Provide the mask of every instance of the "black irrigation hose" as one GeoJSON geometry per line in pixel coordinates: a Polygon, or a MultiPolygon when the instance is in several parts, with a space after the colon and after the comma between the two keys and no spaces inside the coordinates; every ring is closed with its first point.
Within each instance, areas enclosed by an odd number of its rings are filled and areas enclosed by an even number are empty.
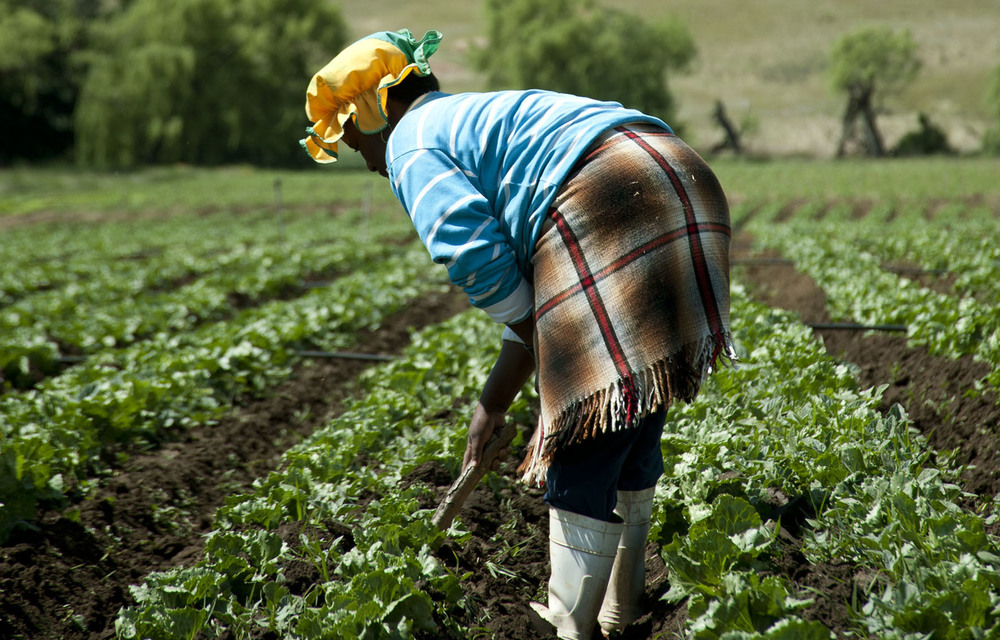
{"type": "MultiPolygon", "coordinates": [[[[883,270],[900,275],[918,275],[927,274],[937,276],[941,276],[948,273],[948,269],[931,269],[913,266],[886,264],[881,267],[883,270]]],[[[794,266],[794,261],[786,258],[752,257],[745,258],[733,258],[730,264],[737,265],[762,266],[794,266]]]]}
{"type": "Polygon", "coordinates": [[[395,360],[394,356],[347,352],[335,352],[304,350],[294,352],[299,356],[313,358],[348,359],[387,362],[395,360]]]}
{"type": "Polygon", "coordinates": [[[808,327],[818,330],[839,330],[862,331],[906,332],[908,329],[907,325],[892,324],[876,325],[868,325],[856,323],[805,323],[808,327]]]}
{"type": "MultiPolygon", "coordinates": [[[[395,360],[393,356],[348,352],[336,352],[305,350],[299,350],[294,353],[300,357],[313,358],[346,359],[387,362],[395,360]]],[[[87,356],[61,356],[56,359],[58,363],[67,364],[74,364],[81,363],[87,360],[87,356]]]]}

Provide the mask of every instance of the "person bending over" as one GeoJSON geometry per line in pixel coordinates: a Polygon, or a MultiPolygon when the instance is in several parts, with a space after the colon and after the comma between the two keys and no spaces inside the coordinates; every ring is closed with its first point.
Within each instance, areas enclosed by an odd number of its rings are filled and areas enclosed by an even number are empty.
{"type": "Polygon", "coordinates": [[[676,400],[691,401],[718,359],[736,359],[729,329],[729,209],[723,189],[708,165],[660,119],[615,103],[541,90],[449,94],[442,92],[428,62],[443,36],[431,30],[420,39],[405,30],[376,32],[346,47],[313,77],[307,89],[306,114],[312,124],[301,144],[320,163],[335,162],[341,142],[361,154],[370,170],[386,177],[434,262],[445,265],[451,281],[503,328],[501,350],[470,421],[463,466],[478,463],[486,442],[529,377],[535,373],[541,414],[519,472],[528,483],[544,484],[549,514],[550,574],[547,605],[531,604],[562,638],[589,639],[599,623],[605,634],[620,630],[640,616],[644,586],[644,553],[657,481],[664,472],[660,443],[667,407],[676,400]]]}

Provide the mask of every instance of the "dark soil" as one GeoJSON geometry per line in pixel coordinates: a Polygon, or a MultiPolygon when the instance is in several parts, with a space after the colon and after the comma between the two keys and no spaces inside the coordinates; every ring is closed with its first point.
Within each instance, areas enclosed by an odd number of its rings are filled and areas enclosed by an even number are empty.
{"type": "MultiPolygon", "coordinates": [[[[202,553],[202,536],[210,530],[214,514],[228,495],[247,492],[252,482],[277,466],[282,452],[341,410],[354,380],[371,362],[347,359],[321,359],[298,368],[293,377],[263,398],[248,400],[217,423],[190,429],[155,450],[135,452],[85,500],[75,506],[77,518],[68,518],[66,510],[40,509],[33,529],[16,532],[0,550],[0,639],[85,640],[114,637],[114,621],[120,608],[132,602],[128,588],[149,573],[196,561],[202,553]]],[[[443,321],[469,305],[463,296],[453,292],[424,297],[402,312],[390,317],[378,330],[362,335],[355,351],[383,355],[395,355],[408,343],[411,330],[443,321]]]]}
{"type": "MultiPolygon", "coordinates": [[[[956,360],[934,357],[922,348],[911,348],[900,334],[838,329],[818,329],[815,333],[831,356],[856,367],[859,384],[864,388],[888,385],[880,401],[883,411],[899,403],[935,451],[955,450],[957,462],[966,465],[962,474],[963,488],[970,493],[989,499],[1000,491],[998,448],[1000,444],[1000,400],[993,392],[969,393],[989,371],[989,367],[968,357],[956,360]]],[[[848,629],[851,597],[863,592],[871,578],[864,570],[846,563],[808,564],[801,553],[801,538],[783,530],[779,545],[783,553],[775,562],[777,570],[799,586],[811,590],[815,600],[803,617],[821,621],[838,635],[848,629]]],[[[756,298],[770,306],[795,312],[806,324],[830,324],[831,319],[827,310],[825,294],[810,277],[772,255],[774,259],[741,268],[740,276],[756,298]]],[[[950,291],[951,275],[919,273],[920,285],[943,291],[950,291]]],[[[749,257],[753,247],[752,238],[741,234],[734,239],[733,259],[749,257]]],[[[966,508],[974,509],[978,503],[970,501],[966,508]]]]}
{"type": "MultiPolygon", "coordinates": [[[[976,384],[991,371],[989,366],[970,357],[955,360],[931,356],[926,349],[909,347],[905,338],[898,334],[829,329],[815,331],[831,355],[859,367],[858,379],[863,388],[889,384],[883,396],[882,405],[885,410],[897,403],[903,406],[914,424],[936,450],[957,450],[958,461],[969,466],[963,474],[964,488],[971,493],[991,498],[1000,491],[998,444],[1000,440],[1000,402],[994,392],[975,392],[976,384]]],[[[831,319],[826,309],[825,294],[812,279],[787,264],[771,264],[744,267],[746,280],[760,300],[771,306],[797,312],[804,323],[830,323],[831,319]]],[[[921,285],[946,290],[948,285],[933,281],[930,274],[920,274],[921,285]]],[[[751,246],[746,238],[734,243],[738,250],[751,246]]],[[[948,283],[952,277],[942,273],[936,280],[948,283]]]]}
{"type": "MultiPolygon", "coordinates": [[[[35,530],[20,532],[0,549],[0,638],[91,640],[111,638],[117,610],[131,603],[129,588],[150,572],[196,561],[201,555],[201,536],[211,529],[213,515],[227,495],[245,491],[253,481],[278,465],[281,452],[339,411],[352,383],[367,363],[350,360],[320,360],[304,366],[266,398],[249,400],[219,423],[192,430],[154,450],[135,452],[91,496],[76,506],[80,517],[71,520],[62,511],[41,510],[35,530]]],[[[961,477],[968,492],[986,497],[998,493],[998,400],[992,393],[968,394],[988,370],[970,359],[954,361],[931,357],[925,350],[910,348],[899,335],[826,330],[816,332],[832,356],[855,364],[862,386],[888,384],[882,406],[899,402],[936,449],[956,449],[958,459],[969,465],[961,477]]],[[[473,536],[466,545],[448,544],[437,552],[443,563],[461,573],[468,572],[469,626],[488,629],[484,637],[507,640],[554,637],[528,606],[530,600],[544,599],[548,575],[547,511],[538,491],[512,482],[479,485],[459,516],[473,536]]],[[[783,528],[771,570],[815,594],[815,602],[804,614],[837,632],[846,629],[853,589],[866,586],[871,577],[851,564],[810,565],[801,554],[801,527],[809,515],[794,496],[780,508],[783,528]]],[[[804,322],[829,322],[822,290],[788,264],[777,263],[743,267],[739,276],[762,302],[799,313],[804,322]]],[[[646,614],[620,636],[628,640],[681,637],[687,610],[659,599],[669,587],[665,567],[653,544],[647,550],[646,614]]],[[[357,350],[383,354],[397,353],[408,340],[410,328],[441,321],[467,305],[460,295],[422,299],[363,339],[357,350]]],[[[453,480],[441,466],[430,464],[418,468],[409,481],[431,485],[438,500],[453,480]]],[[[752,240],[738,234],[733,257],[749,256],[752,240]]],[[[289,566],[289,582],[307,588],[310,575],[289,566]]],[[[513,451],[504,473],[509,477],[520,456],[513,451]]]]}

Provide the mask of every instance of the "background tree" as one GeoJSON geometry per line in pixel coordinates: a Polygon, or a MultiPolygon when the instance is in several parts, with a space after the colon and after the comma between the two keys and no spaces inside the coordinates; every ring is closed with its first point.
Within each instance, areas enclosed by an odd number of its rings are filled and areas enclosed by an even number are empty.
{"type": "Polygon", "coordinates": [[[1000,156],[1000,66],[997,66],[992,73],[992,78],[987,96],[987,100],[996,123],[996,126],[989,130],[986,134],[983,143],[984,151],[991,154],[1000,156]]]}
{"type": "Polygon", "coordinates": [[[297,142],[303,132],[305,91],[310,76],[346,44],[346,28],[338,8],[330,3],[316,3],[302,0],[136,0],[126,10],[94,31],[94,46],[86,58],[89,69],[76,112],[77,158],[81,164],[102,168],[164,162],[207,164],[242,162],[271,166],[292,164],[304,157],[297,142]]]}
{"type": "Polygon", "coordinates": [[[79,67],[74,62],[74,54],[85,46],[87,22],[101,13],[101,4],[92,0],[0,0],[0,141],[0,166],[16,160],[46,160],[63,155],[71,148],[73,141],[72,113],[78,95],[81,75],[79,67]]]}
{"type": "Polygon", "coordinates": [[[888,27],[865,28],[845,36],[835,43],[831,53],[831,74],[835,89],[847,93],[848,102],[843,119],[843,129],[837,152],[837,157],[844,156],[847,145],[856,135],[856,124],[861,120],[861,146],[868,155],[881,156],[885,153],[884,144],[876,123],[876,99],[901,88],[912,82],[920,69],[920,62],[916,55],[916,45],[909,31],[894,32],[888,27]]]}
{"type": "Polygon", "coordinates": [[[479,52],[476,63],[486,74],[489,87],[513,89],[541,88],[615,101],[660,117],[674,125],[675,101],[668,87],[667,70],[681,71],[695,58],[696,48],[688,29],[677,20],[654,22],[616,10],[600,6],[593,0],[486,0],[488,45],[479,52]]]}

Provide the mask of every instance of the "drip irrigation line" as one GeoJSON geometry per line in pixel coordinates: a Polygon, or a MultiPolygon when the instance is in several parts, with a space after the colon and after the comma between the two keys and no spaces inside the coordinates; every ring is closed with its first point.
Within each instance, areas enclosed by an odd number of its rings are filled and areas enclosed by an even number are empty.
{"type": "Polygon", "coordinates": [[[395,360],[394,356],[348,352],[335,352],[308,350],[303,350],[294,352],[301,357],[318,358],[343,359],[349,359],[386,362],[395,360]]]}
{"type": "Polygon", "coordinates": [[[856,323],[805,323],[808,327],[818,330],[838,330],[863,331],[907,332],[908,325],[892,324],[871,325],[856,323]]]}
{"type": "MultiPolygon", "coordinates": [[[[333,352],[314,350],[299,350],[294,353],[300,357],[313,358],[346,359],[387,362],[395,360],[394,357],[385,355],[348,352],[333,352]]],[[[56,361],[61,364],[76,364],[84,362],[88,359],[87,356],[66,355],[58,357],[56,361]]]]}
{"type": "Polygon", "coordinates": [[[787,266],[794,265],[794,261],[784,258],[748,257],[750,258],[733,258],[730,264],[749,265],[772,265],[787,266]]]}

